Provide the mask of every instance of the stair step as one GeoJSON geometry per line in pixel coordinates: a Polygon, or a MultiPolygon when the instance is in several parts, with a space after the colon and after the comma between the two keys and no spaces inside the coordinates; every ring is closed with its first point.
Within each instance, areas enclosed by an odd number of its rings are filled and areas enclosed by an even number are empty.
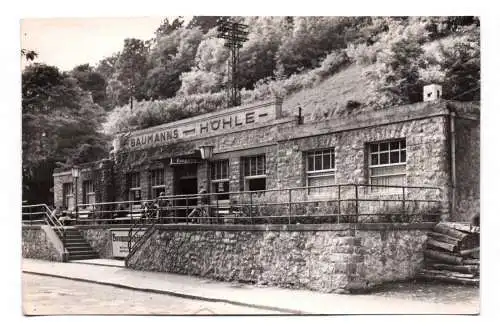
{"type": "Polygon", "coordinates": [[[68,259],[69,261],[74,260],[92,259],[96,259],[99,257],[96,255],[70,255],[68,259]]]}
{"type": "Polygon", "coordinates": [[[88,251],[95,251],[89,246],[66,246],[66,248],[68,251],[69,252],[88,251]]]}
{"type": "Polygon", "coordinates": [[[96,255],[98,254],[94,251],[92,250],[81,250],[69,251],[68,249],[69,254],[72,255],[96,255]]]}

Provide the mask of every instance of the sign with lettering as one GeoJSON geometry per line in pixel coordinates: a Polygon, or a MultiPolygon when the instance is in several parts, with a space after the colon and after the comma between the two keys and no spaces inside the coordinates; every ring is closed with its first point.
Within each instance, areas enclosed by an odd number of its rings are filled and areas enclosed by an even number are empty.
{"type": "MultiPolygon", "coordinates": [[[[127,256],[129,252],[128,246],[129,236],[129,229],[117,229],[111,230],[112,244],[112,249],[113,257],[119,257],[123,258],[127,256]]],[[[133,239],[131,245],[133,246],[144,234],[146,230],[139,229],[135,229],[132,231],[133,239]]]]}
{"type": "Polygon", "coordinates": [[[244,128],[245,126],[257,123],[264,123],[269,121],[275,119],[274,105],[272,104],[268,106],[227,113],[223,113],[191,121],[179,121],[177,126],[174,122],[167,126],[158,127],[156,130],[152,129],[132,134],[127,140],[126,147],[135,149],[139,149],[153,146],[165,144],[181,139],[186,139],[193,138],[200,136],[215,134],[227,130],[235,130],[244,128]]]}
{"type": "Polygon", "coordinates": [[[193,164],[200,163],[201,161],[201,160],[193,158],[183,158],[175,157],[170,159],[170,165],[178,165],[193,164]]]}

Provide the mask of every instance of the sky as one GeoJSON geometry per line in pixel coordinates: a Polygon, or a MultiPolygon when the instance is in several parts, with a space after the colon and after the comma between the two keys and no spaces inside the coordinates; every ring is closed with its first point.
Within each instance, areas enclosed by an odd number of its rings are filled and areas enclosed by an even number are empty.
{"type": "MultiPolygon", "coordinates": [[[[35,50],[38,54],[36,61],[56,66],[63,70],[70,70],[77,65],[88,63],[94,65],[103,58],[121,50],[125,38],[137,38],[145,40],[154,36],[155,30],[159,27],[165,16],[147,17],[96,18],[57,18],[25,19],[21,20],[21,47],[31,50],[35,50]]],[[[191,17],[185,17],[186,23],[191,17]]],[[[176,17],[167,17],[171,20],[176,17]]],[[[24,67],[27,62],[22,62],[24,67]]]]}

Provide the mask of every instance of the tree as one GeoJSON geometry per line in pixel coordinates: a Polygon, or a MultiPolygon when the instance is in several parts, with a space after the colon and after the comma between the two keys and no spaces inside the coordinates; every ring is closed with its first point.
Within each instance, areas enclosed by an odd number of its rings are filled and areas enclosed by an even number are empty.
{"type": "Polygon", "coordinates": [[[107,152],[107,139],[101,132],[101,123],[104,119],[104,110],[92,101],[90,93],[83,91],[78,85],[77,81],[69,75],[61,72],[55,67],[42,64],[34,64],[25,68],[22,75],[22,151],[23,183],[23,199],[32,202],[52,202],[52,195],[50,191],[53,183],[52,178],[52,173],[55,167],[60,164],[68,164],[92,161],[105,156],[107,152]]]}
{"type": "Polygon", "coordinates": [[[134,38],[130,38],[125,40],[123,49],[116,63],[116,68],[117,78],[121,83],[124,86],[129,90],[129,100],[132,108],[133,107],[132,103],[133,99],[141,100],[146,97],[142,88],[146,77],[148,67],[147,66],[147,62],[149,50],[144,41],[134,38]]]}
{"type": "Polygon", "coordinates": [[[25,49],[21,49],[21,56],[25,57],[27,61],[33,61],[38,55],[37,51],[25,49]]]}
{"type": "Polygon", "coordinates": [[[220,19],[225,19],[229,17],[227,16],[193,16],[193,17],[189,23],[188,22],[187,28],[190,29],[196,27],[200,28],[203,33],[206,33],[211,29],[217,26],[217,24],[220,19]]]}
{"type": "Polygon", "coordinates": [[[107,106],[106,86],[107,84],[105,78],[101,74],[97,72],[88,64],[84,64],[75,67],[71,72],[71,76],[76,79],[80,88],[91,93],[93,101],[103,107],[107,106]]]}
{"type": "Polygon", "coordinates": [[[161,38],[151,52],[150,63],[151,68],[148,73],[145,83],[144,89],[148,98],[159,99],[174,97],[181,86],[181,73],[190,71],[195,62],[195,58],[198,47],[203,37],[203,34],[198,27],[190,29],[182,28],[174,31],[168,35],[161,38]]]}
{"type": "Polygon", "coordinates": [[[172,21],[172,23],[167,19],[169,18],[165,18],[162,23],[157,29],[155,33],[156,39],[157,40],[164,36],[168,35],[174,31],[183,27],[184,21],[181,15],[172,21]]]}

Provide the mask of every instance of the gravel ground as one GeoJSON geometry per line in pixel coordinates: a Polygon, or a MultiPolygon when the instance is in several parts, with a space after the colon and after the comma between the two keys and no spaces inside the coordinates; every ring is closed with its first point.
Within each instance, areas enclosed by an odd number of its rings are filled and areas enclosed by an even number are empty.
{"type": "Polygon", "coordinates": [[[153,293],[149,293],[84,282],[80,282],[66,279],[27,274],[22,274],[23,296],[23,314],[28,315],[57,315],[92,314],[109,315],[113,314],[130,315],[210,315],[219,314],[230,315],[247,314],[251,315],[280,314],[279,312],[269,311],[217,302],[206,302],[153,293]]]}
{"type": "Polygon", "coordinates": [[[376,296],[381,296],[411,300],[446,304],[467,303],[479,305],[480,297],[480,291],[479,287],[456,284],[451,284],[435,282],[415,281],[411,281],[409,282],[391,283],[380,286],[370,294],[376,296]]]}

